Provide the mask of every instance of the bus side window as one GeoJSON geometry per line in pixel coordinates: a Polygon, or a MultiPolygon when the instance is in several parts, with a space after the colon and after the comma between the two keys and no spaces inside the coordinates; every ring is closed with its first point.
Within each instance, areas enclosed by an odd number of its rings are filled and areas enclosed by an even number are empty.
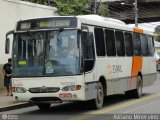
{"type": "Polygon", "coordinates": [[[148,44],[149,52],[149,56],[153,56],[155,51],[154,46],[154,41],[153,37],[148,35],[147,37],[148,39],[148,44]]]}
{"type": "Polygon", "coordinates": [[[105,29],[105,32],[106,36],[105,34],[106,46],[107,52],[107,56],[116,56],[116,51],[115,44],[115,40],[114,31],[112,30],[105,29]]]}
{"type": "Polygon", "coordinates": [[[94,29],[95,35],[96,46],[97,56],[105,56],[106,52],[105,54],[105,48],[104,37],[104,33],[102,28],[96,28],[94,29]]]}
{"type": "Polygon", "coordinates": [[[133,33],[133,41],[134,55],[137,56],[141,56],[142,55],[141,48],[140,36],[141,35],[137,33],[133,33]]]}
{"type": "Polygon", "coordinates": [[[93,33],[89,32],[88,36],[89,34],[88,38],[89,37],[88,39],[90,40],[87,40],[87,32],[83,31],[82,32],[81,34],[82,34],[81,38],[82,38],[83,49],[84,59],[94,59],[95,57],[94,48],[93,37],[93,33]]]}
{"type": "Polygon", "coordinates": [[[148,40],[146,35],[142,35],[141,33],[141,43],[142,55],[144,56],[148,56],[149,55],[148,46],[148,40]]]}
{"type": "Polygon", "coordinates": [[[88,58],[90,59],[94,59],[95,57],[94,45],[94,41],[93,34],[92,32],[89,32],[89,40],[90,38],[88,45],[88,58]]]}
{"type": "Polygon", "coordinates": [[[126,55],[129,56],[133,56],[133,45],[132,34],[128,32],[125,32],[124,35],[125,43],[125,47],[126,55]]]}
{"type": "Polygon", "coordinates": [[[123,31],[115,31],[116,41],[116,45],[117,55],[120,56],[125,56],[125,52],[124,41],[123,31]]]}

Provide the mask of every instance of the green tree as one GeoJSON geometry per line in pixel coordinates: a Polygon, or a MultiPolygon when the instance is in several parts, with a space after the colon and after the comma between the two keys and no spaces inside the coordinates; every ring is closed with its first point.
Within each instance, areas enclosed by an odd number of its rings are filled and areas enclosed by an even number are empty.
{"type": "MultiPolygon", "coordinates": [[[[57,8],[61,16],[62,15],[83,15],[90,14],[92,13],[93,5],[94,7],[93,0],[52,0],[55,2],[50,5],[53,6],[57,8]]],[[[99,15],[105,16],[107,15],[107,11],[108,9],[106,4],[101,3],[98,5],[98,9],[97,10],[99,15]]],[[[48,4],[48,0],[22,0],[25,1],[31,2],[35,3],[40,4],[46,4],[44,5],[48,4]]]]}
{"type": "Polygon", "coordinates": [[[160,32],[160,25],[159,25],[155,27],[155,32],[158,33],[160,32]]]}
{"type": "Polygon", "coordinates": [[[108,6],[104,3],[99,3],[98,10],[98,15],[105,16],[107,16],[108,12],[108,6]]]}
{"type": "Polygon", "coordinates": [[[25,1],[34,3],[41,4],[47,4],[48,2],[48,0],[22,0],[25,1]]]}
{"type": "Polygon", "coordinates": [[[160,42],[160,35],[157,35],[155,38],[156,41],[160,42]]]}
{"type": "MultiPolygon", "coordinates": [[[[55,0],[54,4],[52,4],[52,6],[57,7],[57,8],[60,13],[60,15],[80,15],[91,14],[91,8],[92,0],[55,0]]],[[[39,4],[48,4],[48,0],[22,0],[25,1],[39,4]]]]}
{"type": "Polygon", "coordinates": [[[56,6],[61,15],[80,15],[91,14],[91,6],[92,0],[57,0],[56,2],[56,6]]]}

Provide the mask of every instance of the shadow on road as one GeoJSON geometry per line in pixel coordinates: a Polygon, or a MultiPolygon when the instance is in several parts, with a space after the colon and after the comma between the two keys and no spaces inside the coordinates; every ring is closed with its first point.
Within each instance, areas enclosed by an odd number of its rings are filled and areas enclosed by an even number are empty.
{"type": "MultiPolygon", "coordinates": [[[[46,111],[42,111],[38,109],[38,106],[37,109],[23,114],[38,115],[71,115],[86,114],[86,112],[94,111],[91,106],[89,102],[75,102],[73,103],[67,103],[56,105],[56,106],[53,104],[50,110],[46,111]]],[[[127,97],[123,94],[119,94],[117,95],[113,95],[105,97],[104,105],[103,108],[105,108],[106,106],[106,108],[114,105],[123,103],[128,102],[131,100],[135,100],[137,98],[129,98],[127,97]]],[[[146,96],[151,95],[146,93],[142,95],[144,96],[142,97],[146,96]]]]}

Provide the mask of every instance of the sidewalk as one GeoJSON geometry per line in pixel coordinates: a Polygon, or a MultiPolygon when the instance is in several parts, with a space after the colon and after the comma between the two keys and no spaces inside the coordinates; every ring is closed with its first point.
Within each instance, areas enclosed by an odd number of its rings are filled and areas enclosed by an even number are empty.
{"type": "Polygon", "coordinates": [[[0,108],[4,106],[12,105],[12,104],[16,103],[15,99],[11,96],[7,96],[7,93],[5,89],[0,89],[0,108]]]}
{"type": "Polygon", "coordinates": [[[24,102],[19,102],[14,99],[13,96],[7,96],[7,93],[5,89],[0,89],[0,112],[9,110],[21,108],[26,107],[33,105],[33,104],[28,103],[24,102]]]}

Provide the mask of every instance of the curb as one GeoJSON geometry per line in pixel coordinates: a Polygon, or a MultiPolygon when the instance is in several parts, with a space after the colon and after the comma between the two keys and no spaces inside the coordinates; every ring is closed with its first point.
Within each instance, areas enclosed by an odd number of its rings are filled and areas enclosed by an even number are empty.
{"type": "Polygon", "coordinates": [[[0,107],[0,112],[11,110],[16,109],[28,107],[36,105],[32,103],[24,102],[26,103],[19,103],[7,106],[4,106],[0,107]]]}

